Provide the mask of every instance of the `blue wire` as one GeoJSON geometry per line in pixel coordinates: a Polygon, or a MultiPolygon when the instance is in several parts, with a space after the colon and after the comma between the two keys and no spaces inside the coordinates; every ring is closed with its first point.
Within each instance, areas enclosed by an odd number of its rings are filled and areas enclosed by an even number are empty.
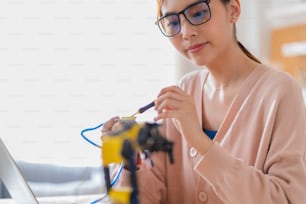
{"type": "Polygon", "coordinates": [[[124,166],[124,162],[121,162],[119,169],[114,178],[110,185],[112,187],[117,183],[122,172],[124,166]]]}
{"type": "MultiPolygon", "coordinates": [[[[91,144],[96,147],[101,148],[102,148],[101,146],[95,143],[85,136],[84,133],[90,131],[95,130],[103,126],[103,123],[97,126],[96,127],[83,129],[80,134],[81,134],[82,138],[84,139],[91,144]]],[[[124,162],[123,161],[120,165],[119,169],[110,185],[112,187],[117,183],[122,172],[124,166],[124,162]]],[[[100,202],[103,198],[107,196],[107,194],[103,196],[102,197],[91,202],[90,204],[94,204],[100,202]]]]}
{"type": "MultiPolygon", "coordinates": [[[[119,169],[116,175],[110,185],[112,187],[116,184],[119,179],[120,176],[124,166],[124,165],[123,161],[120,165],[119,169]]],[[[91,204],[95,204],[103,200],[107,195],[108,194],[104,194],[102,197],[95,200],[90,203],[91,204]]]]}
{"type": "Polygon", "coordinates": [[[108,196],[107,195],[105,192],[102,197],[95,200],[89,203],[91,204],[95,204],[101,201],[103,200],[101,199],[103,199],[108,196]]]}
{"type": "Polygon", "coordinates": [[[84,135],[85,132],[91,131],[99,128],[103,126],[103,123],[97,126],[92,128],[87,128],[81,131],[81,135],[83,138],[84,139],[88,142],[96,147],[101,148],[101,146],[93,142],[84,135]]]}

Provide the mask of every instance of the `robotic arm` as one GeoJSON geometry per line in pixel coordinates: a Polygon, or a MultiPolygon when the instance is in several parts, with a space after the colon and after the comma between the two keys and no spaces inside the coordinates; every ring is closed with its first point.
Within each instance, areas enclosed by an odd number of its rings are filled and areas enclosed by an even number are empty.
{"type": "Polygon", "coordinates": [[[103,148],[102,149],[102,157],[105,176],[105,180],[109,197],[115,202],[127,204],[138,204],[138,200],[137,195],[138,194],[136,172],[136,157],[138,152],[142,152],[146,155],[155,152],[161,151],[167,153],[171,164],[174,162],[173,155],[173,147],[174,143],[168,140],[160,134],[157,123],[142,123],[144,124],[137,123],[133,120],[127,120],[121,120],[121,126],[119,130],[111,133],[102,137],[103,148]],[[131,189],[114,189],[111,187],[110,180],[109,165],[113,163],[120,163],[123,161],[129,166],[131,183],[131,189]]]}

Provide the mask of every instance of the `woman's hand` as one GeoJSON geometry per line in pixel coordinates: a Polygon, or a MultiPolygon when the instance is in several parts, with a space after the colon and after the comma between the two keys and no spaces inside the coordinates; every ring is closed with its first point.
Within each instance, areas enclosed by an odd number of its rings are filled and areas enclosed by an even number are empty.
{"type": "Polygon", "coordinates": [[[198,151],[203,153],[207,151],[208,147],[211,142],[208,137],[206,137],[202,130],[202,128],[199,122],[198,115],[195,104],[193,96],[186,94],[183,90],[176,86],[171,86],[165,88],[161,90],[155,102],[155,109],[158,113],[154,120],[158,120],[170,118],[174,118],[178,129],[185,138],[189,144],[195,147],[198,151]],[[202,143],[204,145],[198,145],[202,143]]]}
{"type": "Polygon", "coordinates": [[[179,127],[178,128],[184,136],[190,135],[196,128],[198,132],[200,128],[199,126],[199,122],[195,106],[194,99],[192,96],[188,95],[182,90],[176,86],[171,86],[165,88],[161,90],[155,102],[155,109],[158,113],[154,120],[159,120],[163,119],[172,118],[176,119],[176,122],[179,127]]]}
{"type": "Polygon", "coordinates": [[[114,116],[104,123],[101,131],[102,132],[102,136],[107,134],[119,128],[120,124],[119,125],[120,117],[118,116],[114,116]]]}

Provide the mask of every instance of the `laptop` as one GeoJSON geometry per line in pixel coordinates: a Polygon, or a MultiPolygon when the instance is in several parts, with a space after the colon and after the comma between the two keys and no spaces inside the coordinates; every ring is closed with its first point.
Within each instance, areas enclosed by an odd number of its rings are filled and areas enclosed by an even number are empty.
{"type": "MultiPolygon", "coordinates": [[[[6,187],[12,198],[16,204],[52,204],[56,203],[57,204],[88,203],[88,204],[92,202],[102,195],[72,196],[55,197],[43,198],[36,198],[34,194],[21,172],[15,161],[9,152],[7,148],[0,137],[0,177],[2,181],[6,187]]],[[[105,204],[109,203],[106,198],[98,202],[105,204]]]]}

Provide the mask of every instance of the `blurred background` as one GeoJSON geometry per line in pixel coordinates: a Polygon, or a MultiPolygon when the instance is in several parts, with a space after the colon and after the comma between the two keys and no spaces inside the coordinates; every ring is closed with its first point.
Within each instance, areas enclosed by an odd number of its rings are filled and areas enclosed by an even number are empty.
{"type": "MultiPolygon", "coordinates": [[[[15,159],[29,162],[55,164],[65,166],[97,166],[101,165],[100,150],[87,142],[79,135],[82,129],[96,127],[112,116],[129,116],[142,106],[152,101],[162,87],[174,84],[186,72],[196,68],[176,53],[166,38],[164,38],[154,23],[156,5],[154,0],[18,0],[0,0],[0,91],[1,95],[0,124],[1,137],[9,148],[15,159]]],[[[289,73],[297,79],[302,87],[306,87],[306,0],[241,0],[242,14],[238,23],[238,39],[256,56],[263,62],[289,73]]],[[[100,128],[86,134],[93,141],[100,145],[100,128]]],[[[154,111],[149,111],[138,118],[138,121],[151,121],[154,115],[154,111]]]]}

